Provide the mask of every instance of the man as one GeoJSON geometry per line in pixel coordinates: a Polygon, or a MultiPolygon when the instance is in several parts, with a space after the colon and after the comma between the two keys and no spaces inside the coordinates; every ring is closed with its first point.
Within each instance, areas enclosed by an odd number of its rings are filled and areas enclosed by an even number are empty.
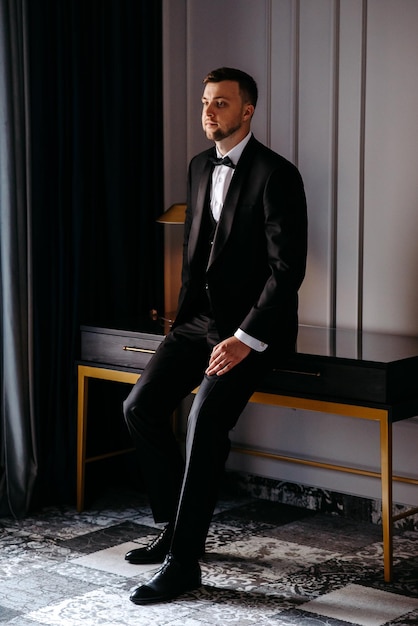
{"type": "Polygon", "coordinates": [[[215,146],[193,158],[189,166],[182,280],[177,316],[172,328],[124,403],[125,418],[137,450],[155,521],[167,523],[163,532],[148,546],[128,552],[125,558],[132,563],[164,563],[148,583],[137,587],[130,597],[134,603],[143,604],[168,600],[201,586],[201,574],[199,564],[217,497],[219,485],[230,448],[229,435],[249,399],[267,372],[294,351],[297,332],[298,291],[305,273],[307,233],[306,204],[302,180],[296,168],[285,159],[261,144],[252,135],[250,127],[257,100],[257,85],[251,76],[237,69],[221,68],[208,74],[204,80],[202,119],[203,130],[215,146]],[[170,426],[170,416],[184,397],[200,386],[189,414],[184,462],[170,426]]]}

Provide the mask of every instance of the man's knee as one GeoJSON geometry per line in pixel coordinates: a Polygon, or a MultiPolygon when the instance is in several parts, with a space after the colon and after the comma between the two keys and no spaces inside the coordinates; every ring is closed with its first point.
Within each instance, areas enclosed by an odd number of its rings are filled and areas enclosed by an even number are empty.
{"type": "Polygon", "coordinates": [[[155,388],[151,385],[143,385],[138,382],[124,401],[123,404],[123,412],[126,423],[129,429],[130,427],[137,428],[141,425],[147,427],[147,425],[155,423],[156,421],[163,420],[167,412],[166,404],[164,395],[156,392],[155,388]]]}
{"type": "Polygon", "coordinates": [[[137,383],[124,401],[122,407],[125,420],[128,426],[138,421],[138,419],[141,414],[140,406],[142,402],[141,399],[141,395],[139,386],[137,383]]]}
{"type": "Polygon", "coordinates": [[[132,418],[134,413],[134,404],[132,401],[130,396],[128,396],[124,401],[122,407],[125,421],[128,425],[132,422],[132,418]]]}

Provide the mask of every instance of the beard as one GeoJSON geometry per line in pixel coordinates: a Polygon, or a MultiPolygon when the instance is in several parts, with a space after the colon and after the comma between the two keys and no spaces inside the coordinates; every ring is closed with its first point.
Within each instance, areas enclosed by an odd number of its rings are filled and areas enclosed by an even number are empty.
{"type": "Polygon", "coordinates": [[[218,142],[229,137],[235,133],[241,128],[242,124],[235,125],[237,126],[230,127],[226,130],[218,129],[214,131],[206,131],[206,135],[208,139],[218,142]]]}

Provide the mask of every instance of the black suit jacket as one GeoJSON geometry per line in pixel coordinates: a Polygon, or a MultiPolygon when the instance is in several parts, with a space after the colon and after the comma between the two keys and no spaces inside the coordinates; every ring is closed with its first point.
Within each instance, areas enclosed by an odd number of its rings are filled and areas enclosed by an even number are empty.
{"type": "MultiPolygon", "coordinates": [[[[307,242],[307,226],[306,201],[302,179],[296,167],[287,160],[251,137],[238,162],[224,204],[206,270],[206,280],[214,317],[221,339],[230,336],[239,328],[256,338],[269,344],[269,349],[281,356],[294,349],[297,332],[298,291],[305,274],[307,242]]],[[[193,158],[189,166],[187,207],[185,220],[182,283],[175,326],[189,319],[194,312],[197,290],[201,288],[198,247],[199,236],[212,170],[208,157],[216,155],[214,147],[193,158]]]]}

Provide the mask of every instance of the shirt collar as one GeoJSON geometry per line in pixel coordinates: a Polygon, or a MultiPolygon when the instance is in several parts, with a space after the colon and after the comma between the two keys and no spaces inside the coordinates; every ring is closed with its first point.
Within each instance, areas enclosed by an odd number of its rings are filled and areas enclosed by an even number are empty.
{"type": "Polygon", "coordinates": [[[217,157],[224,157],[228,156],[230,158],[234,165],[236,165],[245,147],[252,136],[251,130],[243,140],[242,140],[228,152],[224,156],[219,152],[217,148],[216,149],[217,157]]]}

